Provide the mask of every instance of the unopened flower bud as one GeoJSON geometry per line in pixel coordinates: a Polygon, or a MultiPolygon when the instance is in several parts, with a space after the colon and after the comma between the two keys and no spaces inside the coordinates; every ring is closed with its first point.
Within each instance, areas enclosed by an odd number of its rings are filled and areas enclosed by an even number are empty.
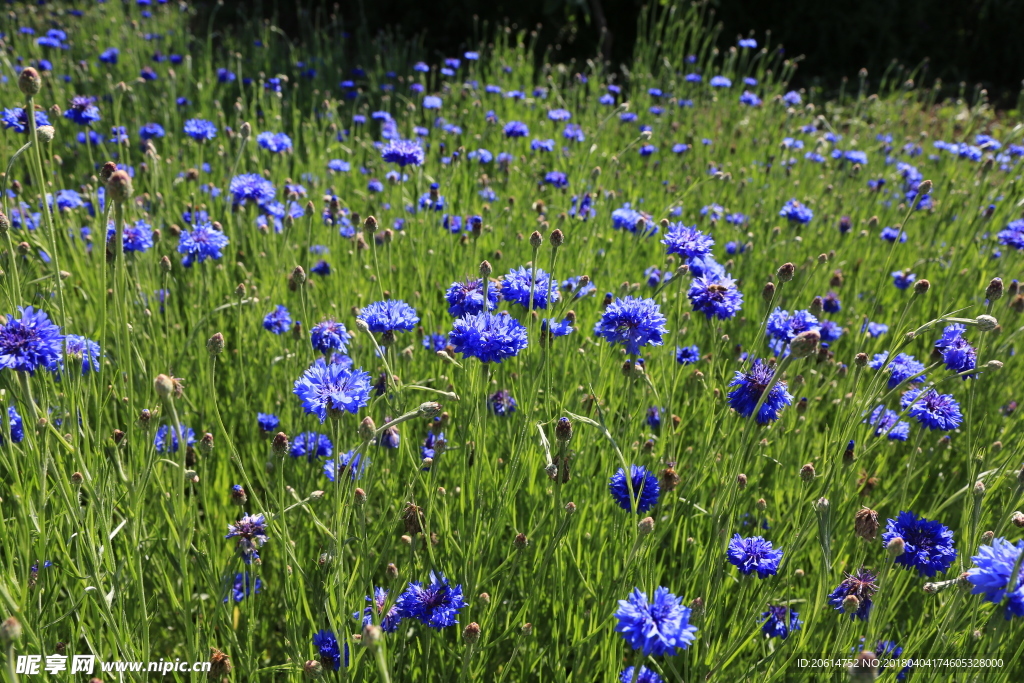
{"type": "Polygon", "coordinates": [[[809,482],[813,480],[815,476],[815,469],[812,463],[808,463],[801,467],[800,472],[800,476],[801,480],[805,482],[809,482]]]}
{"type": "Polygon", "coordinates": [[[356,488],[354,492],[354,501],[357,506],[361,506],[365,504],[367,499],[367,495],[365,491],[361,488],[356,488]]]}
{"type": "Polygon", "coordinates": [[[320,678],[323,673],[323,666],[318,660],[309,660],[304,663],[303,670],[304,676],[309,679],[314,680],[320,678]]]}
{"type": "Polygon", "coordinates": [[[55,136],[55,130],[53,126],[45,125],[39,127],[37,130],[37,135],[40,141],[44,143],[52,142],[55,136]]]}
{"type": "Polygon", "coordinates": [[[762,292],[762,298],[766,303],[770,303],[774,297],[776,289],[775,283],[768,281],[764,286],[762,292]]]}
{"type": "Polygon", "coordinates": [[[418,414],[425,417],[433,417],[438,415],[441,413],[442,409],[441,405],[436,402],[429,401],[421,404],[418,408],[418,414]]]}
{"type": "Polygon", "coordinates": [[[12,643],[20,639],[22,635],[22,627],[18,619],[11,615],[0,624],[0,641],[8,643],[12,643]]]}
{"type": "Polygon", "coordinates": [[[216,356],[223,352],[225,342],[223,334],[219,332],[217,332],[208,339],[207,346],[208,353],[212,356],[216,356]]]}
{"type": "Polygon", "coordinates": [[[471,646],[479,641],[481,634],[481,629],[478,623],[472,622],[466,626],[463,632],[464,641],[471,646]]]}
{"type": "Polygon", "coordinates": [[[125,170],[118,170],[111,174],[107,184],[107,189],[113,202],[123,204],[129,200],[133,193],[132,179],[125,170]]]}
{"type": "Polygon", "coordinates": [[[244,140],[247,140],[251,136],[252,130],[251,124],[248,122],[243,122],[240,127],[239,130],[240,137],[244,140]]]}
{"type": "Polygon", "coordinates": [[[978,316],[975,320],[980,331],[987,332],[995,330],[998,326],[998,321],[993,316],[984,314],[978,316]]]}
{"type": "Polygon", "coordinates": [[[645,537],[654,531],[654,521],[652,517],[646,517],[638,523],[638,533],[640,537],[645,537]]]}
{"type": "Polygon", "coordinates": [[[543,243],[543,237],[539,231],[534,231],[531,235],[529,240],[530,244],[534,249],[538,249],[543,243]]]}
{"type": "Polygon", "coordinates": [[[990,301],[995,301],[1003,297],[1004,287],[1001,278],[996,277],[991,280],[986,289],[986,298],[990,301]]]}
{"type": "Polygon", "coordinates": [[[923,195],[928,194],[932,190],[933,184],[931,180],[925,179],[919,184],[918,189],[918,195],[923,195]]]}
{"type": "Polygon", "coordinates": [[[491,601],[491,597],[489,593],[483,592],[479,596],[480,601],[485,605],[489,605],[491,601]]]}
{"type": "Polygon", "coordinates": [[[757,509],[762,512],[767,509],[767,501],[763,498],[759,498],[755,504],[757,509]]]}
{"type": "Polygon", "coordinates": [[[199,443],[199,448],[200,452],[207,454],[211,453],[214,447],[214,438],[212,433],[205,433],[199,443]]]}
{"type": "Polygon", "coordinates": [[[557,249],[559,247],[564,243],[564,235],[560,229],[554,229],[549,236],[549,240],[552,247],[557,249]]]}
{"type": "Polygon", "coordinates": [[[867,366],[868,358],[866,353],[859,353],[855,357],[854,362],[858,367],[862,367],[867,366]]]}
{"type": "Polygon", "coordinates": [[[291,274],[291,281],[297,285],[301,285],[305,283],[306,279],[306,275],[305,271],[301,265],[296,265],[293,270],[291,274]]]}
{"type": "Polygon", "coordinates": [[[903,538],[896,536],[889,540],[889,541],[886,545],[886,550],[890,557],[895,559],[905,553],[905,542],[903,538]]]}
{"type": "Polygon", "coordinates": [[[922,295],[928,292],[930,288],[930,282],[926,279],[921,278],[914,283],[914,290],[917,295],[922,295]]]}
{"type": "Polygon", "coordinates": [[[376,429],[375,422],[371,417],[367,416],[361,422],[358,429],[358,436],[364,441],[371,441],[375,435],[376,429]]]}
{"type": "Polygon", "coordinates": [[[828,499],[824,497],[819,497],[813,505],[816,512],[821,513],[827,512],[830,506],[830,503],[828,499]]]}
{"type": "Polygon", "coordinates": [[[1013,525],[1019,528],[1024,528],[1024,513],[1019,511],[1015,511],[1011,517],[1011,521],[1013,525]]]}
{"type": "Polygon", "coordinates": [[[737,474],[737,485],[740,491],[746,488],[748,480],[747,475],[743,473],[737,474]]]}
{"type": "Polygon", "coordinates": [[[280,455],[286,453],[289,448],[289,437],[283,432],[278,432],[274,437],[272,443],[272,449],[274,453],[280,455]]]}
{"type": "Polygon", "coordinates": [[[34,97],[41,90],[41,78],[37,70],[32,67],[25,67],[19,75],[18,85],[23,94],[29,97],[34,97]]]}
{"type": "Polygon", "coordinates": [[[860,608],[860,599],[855,595],[847,595],[842,602],[842,607],[844,612],[850,614],[854,613],[860,608]]]}
{"type": "Polygon", "coordinates": [[[528,546],[529,542],[526,536],[522,533],[518,533],[515,537],[513,541],[513,547],[517,550],[523,550],[528,546]]]}
{"type": "Polygon", "coordinates": [[[533,625],[530,623],[524,623],[521,628],[521,632],[523,636],[531,636],[533,632],[533,625]]]}
{"type": "Polygon", "coordinates": [[[801,333],[794,338],[790,343],[790,349],[791,353],[794,358],[804,358],[813,355],[817,352],[818,345],[820,341],[820,333],[816,330],[811,329],[801,333]]]}
{"type": "Polygon", "coordinates": [[[230,499],[233,504],[241,506],[247,502],[247,494],[244,488],[240,485],[233,485],[230,491],[230,499]]]}
{"type": "Polygon", "coordinates": [[[788,262],[780,266],[777,272],[777,276],[782,283],[791,281],[795,274],[795,264],[788,262]]]}
{"type": "Polygon", "coordinates": [[[159,266],[161,270],[165,273],[169,273],[172,268],[172,263],[167,255],[163,255],[159,262],[159,266]]]}
{"type": "Polygon", "coordinates": [[[563,507],[568,515],[572,515],[576,513],[577,507],[574,502],[570,501],[563,507]]]}
{"type": "Polygon", "coordinates": [[[172,378],[164,374],[159,374],[154,381],[154,388],[159,397],[163,399],[166,399],[170,398],[174,390],[174,383],[172,378]]]}
{"type": "Polygon", "coordinates": [[[572,425],[568,418],[562,417],[556,422],[555,433],[556,438],[559,442],[566,443],[571,440],[573,433],[572,425]]]}

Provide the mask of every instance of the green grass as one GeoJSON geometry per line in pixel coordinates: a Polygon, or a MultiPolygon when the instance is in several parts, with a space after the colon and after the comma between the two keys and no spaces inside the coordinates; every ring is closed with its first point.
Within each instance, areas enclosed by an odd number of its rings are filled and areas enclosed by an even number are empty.
{"type": "Polygon", "coordinates": [[[636,57],[628,67],[548,64],[535,58],[528,34],[499,29],[455,78],[414,72],[416,45],[341,39],[339,23],[323,25],[318,40],[299,45],[258,21],[216,41],[189,29],[190,12],[109,2],[72,17],[56,5],[19,7],[2,21],[5,106],[25,106],[13,66],[46,57],[54,65],[34,103],[64,109],[76,93],[99,97],[101,145],[76,143],[80,127],[50,111],[57,137],[17,154],[27,136],[0,133],[0,156],[12,161],[6,185],[39,210],[39,190],[75,189],[98,207],[98,164],[113,158],[134,168],[134,199],[124,207],[125,221],[145,220],[161,233],[153,249],[107,262],[99,241],[109,216],[80,209],[41,215],[37,230],[13,229],[2,239],[2,307],[41,306],[65,331],[99,341],[104,353],[99,374],[0,371],[3,399],[25,419],[25,440],[0,447],[0,616],[16,616],[24,632],[0,654],[11,677],[18,654],[95,654],[100,661],[207,660],[212,646],[230,655],[234,681],[300,680],[318,630],[331,629],[352,648],[351,667],[324,676],[359,681],[393,680],[610,681],[626,666],[643,663],[669,680],[846,680],[846,669],[799,668],[800,658],[848,657],[860,638],[898,640],[906,657],[1002,658],[1001,670],[931,666],[910,674],[924,681],[1019,680],[1022,624],[955,584],[929,595],[917,574],[894,567],[879,539],[869,543],[854,535],[854,515],[865,505],[886,519],[905,509],[952,527],[959,557],[940,582],[968,570],[986,531],[1017,541],[1011,514],[1022,505],[1020,421],[1011,408],[1024,372],[1014,356],[1023,328],[1010,295],[986,304],[985,287],[997,275],[1008,284],[1021,270],[1022,254],[994,240],[1024,202],[1017,167],[963,159],[932,147],[932,140],[972,143],[979,132],[1019,144],[1020,123],[975,99],[936,102],[931,88],[904,88],[907,72],[866,79],[829,102],[808,91],[795,109],[778,102],[797,66],[768,50],[729,50],[696,9],[642,16],[636,57]],[[443,293],[451,282],[475,275],[486,258],[497,276],[529,262],[563,279],[586,274],[598,285],[597,296],[555,305],[553,318],[575,310],[577,331],[545,345],[530,313],[502,303],[530,328],[530,347],[503,365],[445,361],[421,345],[421,336],[452,328],[443,293]],[[787,362],[784,375],[795,402],[768,428],[731,412],[725,397],[742,353],[768,357],[763,323],[773,308],[802,309],[833,289],[844,305],[832,318],[847,330],[828,356],[787,362]],[[659,239],[613,229],[611,213],[627,201],[659,221],[673,210],[716,238],[715,255],[739,282],[746,301],[735,319],[710,322],[690,311],[685,273],[650,289],[644,269],[676,270],[659,239]],[[328,482],[320,465],[276,454],[256,426],[256,411],[277,414],[287,435],[321,431],[343,452],[360,447],[359,420],[404,416],[429,400],[445,410],[447,450],[424,472],[419,451],[429,425],[421,415],[401,423],[398,450],[367,447],[363,479],[328,482]],[[333,316],[354,332],[348,355],[376,380],[388,367],[395,378],[359,413],[320,425],[291,391],[314,357],[307,329],[333,316]],[[906,444],[875,438],[862,420],[879,403],[898,406],[883,374],[854,364],[855,355],[907,352],[928,364],[928,381],[960,400],[965,422],[948,436],[913,424],[906,444]],[[457,625],[438,632],[407,621],[374,652],[358,644],[356,613],[375,584],[398,593],[435,569],[462,586],[467,602],[457,625]],[[641,658],[614,632],[616,603],[637,586],[649,593],[662,584],[692,606],[698,641],[675,657],[641,658]],[[645,376],[623,376],[624,353],[591,334],[605,293],[653,296],[669,320],[664,346],[644,348],[645,376]],[[225,199],[231,176],[264,172],[283,199],[286,177],[304,185],[316,210],[275,232],[257,230],[255,206],[233,210],[225,199]],[[626,462],[679,473],[678,487],[662,493],[647,537],[607,493],[608,478],[626,462]],[[379,122],[352,128],[352,115],[391,111],[404,138],[429,126],[427,163],[373,194],[366,184],[393,169],[379,159],[379,122]],[[1002,323],[994,333],[968,327],[981,366],[992,359],[1006,364],[963,382],[929,355],[947,319],[983,315],[1002,323]],[[252,571],[262,580],[261,594],[226,603],[227,580],[244,567],[226,530],[244,512],[266,514],[270,537],[252,571]],[[422,323],[378,356],[374,340],[355,326],[355,309],[390,295],[414,305],[422,323]],[[208,210],[231,240],[222,259],[183,268],[174,233],[189,206],[208,210]],[[762,533],[786,552],[779,573],[765,580],[742,576],[725,560],[728,538],[762,533]],[[844,574],[864,565],[878,571],[880,587],[869,622],[852,622],[825,602],[844,574]],[[325,194],[336,194],[342,208],[388,227],[405,218],[390,242],[344,237],[321,220],[325,194]],[[175,420],[215,439],[212,452],[157,454],[153,433],[175,420]],[[448,233],[437,211],[406,212],[435,181],[452,214],[484,217],[480,235],[448,233]],[[934,184],[932,209],[912,212],[892,191],[902,184],[894,161],[912,162],[934,184]],[[768,602],[798,609],[804,626],[785,641],[764,639],[758,621],[768,602]],[[234,134],[243,124],[292,136],[294,151],[277,156],[234,134]],[[280,303],[302,324],[300,333],[275,336],[262,328],[263,316],[280,303]],[[70,50],[43,49],[17,28],[51,29],[54,21],[67,31],[70,50]],[[865,150],[868,165],[810,162],[805,151],[865,150]],[[568,143],[546,111],[569,108],[587,140],[568,143]],[[192,117],[214,121],[219,137],[201,146],[181,134],[192,117]],[[889,272],[906,268],[932,285],[926,294],[894,289],[889,272]],[[815,212],[806,226],[790,226],[777,212],[793,197],[815,212]],[[290,289],[288,275],[323,258],[334,271],[290,289]],[[507,418],[489,413],[485,397],[509,389],[519,409],[507,418]],[[161,402],[152,383],[162,373],[184,381],[182,397],[161,402]],[[568,216],[572,196],[592,192],[597,215],[586,222],[568,216]],[[713,202],[747,217],[743,225],[709,221],[699,210],[713,202]],[[515,155],[506,169],[465,158],[478,147],[515,155]],[[148,155],[140,149],[138,129],[151,121],[168,131],[148,155]],[[410,79],[445,99],[441,112],[423,112],[410,79]],[[738,104],[744,76],[757,78],[761,108],[738,104]],[[409,502],[423,508],[423,533],[408,534],[402,518],[409,502]],[[703,359],[692,367],[675,363],[675,346],[699,344],[703,359]],[[367,72],[354,99],[337,86],[357,64],[367,72]],[[528,123],[528,139],[505,140],[500,127],[511,119],[528,123]],[[570,458],[568,481],[548,478],[549,459],[570,458]],[[567,446],[555,440],[555,421],[570,416],[575,432],[567,446]],[[597,103],[611,78],[624,87],[615,107],[597,103]],[[879,238],[880,228],[900,224],[909,240],[893,245],[879,238]],[[530,152],[533,138],[553,138],[567,153],[530,152]],[[527,93],[523,102],[483,92],[487,83],[527,93]],[[650,125],[655,154],[641,157],[639,123],[650,125]],[[219,331],[227,341],[222,355],[208,355],[205,341],[219,331]],[[551,169],[569,176],[565,191],[541,183],[551,169]],[[473,621],[482,629],[478,645],[466,646],[461,630],[473,621]],[[99,64],[98,52],[115,45],[121,52],[118,65],[99,64]],[[664,89],[661,116],[649,114],[651,87],[664,89]],[[890,325],[879,339],[860,331],[866,319],[890,325]],[[232,484],[244,485],[249,501],[240,509],[228,495],[232,484]],[[774,273],[786,261],[796,265],[794,280],[782,284],[774,273]],[[127,127],[130,143],[106,143],[115,125],[127,127]],[[185,55],[180,65],[150,61],[153,52],[185,55]],[[712,91],[706,79],[721,72],[734,87],[712,91]],[[289,76],[279,95],[263,87],[277,73],[289,76]],[[645,423],[650,406],[663,407],[660,430],[645,423]],[[432,127],[435,113],[461,128],[461,134],[432,127]],[[900,151],[906,142],[920,143],[924,154],[910,159],[900,151]],[[328,172],[330,158],[350,161],[349,173],[328,172]],[[218,66],[237,72],[237,82],[217,83],[218,66]],[[779,147],[787,135],[806,141],[803,151],[779,147]],[[556,227],[566,238],[558,250],[545,241],[556,227]],[[891,166],[877,134],[892,134],[891,166]],[[302,78],[297,60],[317,68],[314,79],[302,78]],[[856,440],[856,462],[843,463],[849,440],[856,440]],[[759,294],[769,280],[777,285],[770,303],[759,294]],[[705,84],[685,83],[689,71],[705,73],[705,84]],[[92,229],[92,249],[83,248],[81,227],[92,229]],[[866,186],[878,176],[889,181],[881,193],[866,186]],[[839,234],[839,217],[850,216],[852,231],[839,234]],[[160,79],[137,80],[148,64],[160,79]],[[748,248],[727,255],[730,240],[748,248]]]}

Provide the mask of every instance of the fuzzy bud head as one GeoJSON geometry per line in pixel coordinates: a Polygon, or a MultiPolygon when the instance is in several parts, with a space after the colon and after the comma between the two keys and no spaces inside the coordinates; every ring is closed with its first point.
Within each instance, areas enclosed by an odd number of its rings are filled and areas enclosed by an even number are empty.
{"type": "Polygon", "coordinates": [[[375,434],[376,430],[375,422],[371,417],[367,416],[361,422],[358,429],[358,436],[364,441],[368,441],[372,440],[375,434]]]}
{"type": "Polygon", "coordinates": [[[1004,289],[1003,283],[1001,278],[996,277],[991,280],[986,289],[986,298],[991,301],[995,301],[1003,297],[1004,289]]]}
{"type": "Polygon", "coordinates": [[[556,228],[556,229],[552,231],[549,237],[549,240],[552,247],[557,249],[559,247],[564,243],[564,235],[561,230],[556,228]]]}
{"type": "Polygon", "coordinates": [[[489,261],[485,260],[480,263],[479,269],[479,273],[482,278],[488,278],[492,274],[493,270],[492,266],[489,261]]]}
{"type": "Polygon", "coordinates": [[[788,282],[792,280],[795,274],[795,264],[788,262],[780,266],[777,272],[777,276],[781,282],[788,282]]]}
{"type": "Polygon", "coordinates": [[[118,170],[111,174],[107,184],[107,189],[111,196],[112,201],[123,204],[129,200],[133,193],[132,179],[125,170],[118,170]]]}
{"type": "Polygon", "coordinates": [[[919,295],[922,295],[928,292],[930,288],[930,281],[922,278],[914,283],[914,292],[919,295]]]}
{"type": "Polygon", "coordinates": [[[37,130],[38,137],[41,142],[46,143],[52,142],[55,136],[55,130],[53,126],[45,125],[39,127],[37,130]]]}
{"type": "Polygon", "coordinates": [[[933,187],[932,180],[926,179],[919,184],[918,189],[918,195],[924,195],[930,193],[933,187]]]}
{"type": "Polygon", "coordinates": [[[32,67],[25,67],[19,76],[18,85],[23,94],[29,97],[34,97],[41,90],[41,78],[37,70],[32,67]]]}
{"type": "Polygon", "coordinates": [[[896,536],[889,541],[886,545],[886,550],[890,557],[895,559],[905,553],[905,542],[903,538],[896,536]]]}
{"type": "Polygon", "coordinates": [[[20,639],[22,635],[22,627],[17,617],[11,616],[0,623],[0,641],[10,643],[20,639]]]}
{"type": "Polygon", "coordinates": [[[572,424],[569,419],[565,417],[560,417],[556,424],[555,435],[557,440],[562,443],[566,443],[570,441],[573,435],[573,429],[572,424]]]}
{"type": "Polygon", "coordinates": [[[847,595],[844,599],[842,605],[844,613],[854,613],[860,608],[860,599],[855,595],[847,595]]]}
{"type": "Polygon", "coordinates": [[[304,676],[309,679],[314,680],[320,678],[323,674],[323,666],[318,660],[309,660],[304,663],[303,670],[304,676]]]}
{"type": "Polygon", "coordinates": [[[984,314],[978,316],[975,320],[980,331],[987,332],[995,330],[999,325],[997,320],[993,316],[984,314]]]}
{"type": "Polygon", "coordinates": [[[252,129],[252,125],[248,122],[243,122],[239,129],[239,133],[242,140],[246,140],[251,137],[252,129]]]}
{"type": "Polygon", "coordinates": [[[289,437],[283,432],[278,432],[274,437],[272,443],[272,449],[274,453],[280,455],[286,453],[289,448],[289,437]]]}
{"type": "Polygon", "coordinates": [[[522,550],[526,548],[529,544],[527,537],[522,533],[518,533],[515,537],[513,541],[513,547],[517,550],[522,550]]]}
{"type": "Polygon", "coordinates": [[[464,641],[471,646],[479,641],[481,634],[481,629],[478,623],[472,622],[466,626],[463,632],[464,641]]]}
{"type": "Polygon", "coordinates": [[[535,231],[530,235],[529,242],[532,248],[537,249],[543,244],[543,237],[539,231],[535,231]]]}
{"type": "Polygon", "coordinates": [[[790,351],[794,358],[804,358],[813,355],[817,352],[818,345],[820,341],[820,333],[815,330],[808,330],[797,335],[790,343],[790,351]]]}
{"type": "Polygon", "coordinates": [[[737,475],[737,485],[740,490],[744,490],[747,485],[748,479],[747,474],[741,473],[737,475]]]}
{"type": "Polygon", "coordinates": [[[768,281],[764,286],[762,290],[762,298],[766,303],[770,303],[774,297],[776,289],[775,283],[768,281]]]}
{"type": "Polygon", "coordinates": [[[654,521],[652,517],[646,517],[638,523],[638,533],[640,537],[645,537],[654,531],[654,521]]]}
{"type": "Polygon", "coordinates": [[[163,399],[169,399],[172,395],[174,391],[174,383],[172,378],[164,374],[159,374],[154,381],[154,388],[158,396],[163,399]]]}
{"type": "Polygon", "coordinates": [[[209,354],[212,356],[216,356],[223,352],[225,342],[223,334],[219,332],[217,332],[209,338],[206,346],[209,354]]]}
{"type": "Polygon", "coordinates": [[[801,480],[805,482],[809,482],[813,480],[815,476],[815,469],[812,463],[808,463],[801,467],[800,472],[800,476],[801,480]]]}

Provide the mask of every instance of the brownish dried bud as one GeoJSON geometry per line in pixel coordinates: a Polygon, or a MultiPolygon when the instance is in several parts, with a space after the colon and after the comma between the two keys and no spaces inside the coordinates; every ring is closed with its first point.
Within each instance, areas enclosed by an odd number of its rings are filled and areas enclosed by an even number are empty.
{"type": "Polygon", "coordinates": [[[868,508],[862,508],[855,514],[855,534],[867,541],[874,541],[879,527],[878,512],[868,508]]]}
{"type": "Polygon", "coordinates": [[[278,432],[274,437],[272,443],[272,449],[275,454],[281,455],[287,452],[289,448],[289,437],[283,432],[278,432]]]}
{"type": "Polygon", "coordinates": [[[1001,278],[996,277],[991,280],[986,289],[986,298],[990,301],[995,301],[1003,297],[1004,287],[1001,278]]]}
{"type": "Polygon", "coordinates": [[[481,629],[478,623],[472,622],[466,626],[463,632],[464,641],[471,646],[479,641],[481,634],[481,629]]]}
{"type": "Polygon", "coordinates": [[[227,675],[232,671],[232,666],[229,656],[218,648],[210,647],[210,662],[211,666],[208,673],[210,678],[214,680],[227,675]]]}
{"type": "Polygon", "coordinates": [[[517,550],[524,550],[529,544],[527,537],[522,533],[518,533],[515,537],[513,541],[513,547],[517,550]]]}
{"type": "Polygon", "coordinates": [[[770,281],[767,281],[762,290],[762,298],[766,303],[770,303],[773,299],[776,291],[776,287],[774,283],[770,281]]]}
{"type": "Polygon", "coordinates": [[[549,239],[551,246],[556,249],[561,246],[564,242],[564,235],[560,229],[555,229],[550,233],[549,239]]]}
{"type": "Polygon", "coordinates": [[[638,523],[638,534],[641,538],[646,536],[653,532],[655,523],[652,517],[646,517],[638,523]]]}
{"type": "Polygon", "coordinates": [[[543,238],[539,231],[534,231],[530,236],[529,242],[532,248],[537,249],[543,244],[543,238]]]}
{"type": "Polygon", "coordinates": [[[808,463],[801,467],[800,472],[800,476],[801,480],[805,482],[809,482],[813,480],[816,473],[813,464],[808,463]]]}
{"type": "Polygon", "coordinates": [[[867,353],[857,353],[854,360],[855,365],[859,367],[863,367],[867,365],[868,359],[867,353]]]}
{"type": "Polygon", "coordinates": [[[914,282],[914,290],[917,295],[922,295],[928,292],[930,288],[930,284],[929,280],[923,278],[914,282]]]}
{"type": "Polygon", "coordinates": [[[737,485],[740,491],[745,489],[747,485],[748,479],[747,475],[743,473],[737,474],[737,485]]]}

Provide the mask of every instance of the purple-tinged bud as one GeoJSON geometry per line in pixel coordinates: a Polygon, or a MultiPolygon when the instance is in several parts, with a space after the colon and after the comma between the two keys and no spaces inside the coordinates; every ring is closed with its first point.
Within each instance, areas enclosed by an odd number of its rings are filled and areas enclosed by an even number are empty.
{"type": "Polygon", "coordinates": [[[740,491],[745,489],[747,485],[748,479],[747,475],[743,473],[737,474],[737,485],[740,491]]]}
{"type": "Polygon", "coordinates": [[[777,276],[782,283],[791,281],[794,277],[795,273],[795,264],[788,262],[780,266],[777,272],[777,276]]]}
{"type": "Polygon", "coordinates": [[[813,481],[816,473],[813,464],[808,463],[801,467],[800,472],[800,477],[802,481],[807,482],[813,481]]]}
{"type": "Polygon", "coordinates": [[[566,513],[571,516],[576,513],[577,507],[574,502],[570,501],[564,507],[566,513]]]}
{"type": "Polygon", "coordinates": [[[654,528],[654,521],[652,517],[646,517],[638,523],[638,533],[641,538],[646,536],[653,532],[654,528]]]}
{"type": "Polygon", "coordinates": [[[985,297],[990,301],[995,301],[1003,297],[1004,289],[1003,283],[1001,278],[996,277],[991,280],[986,289],[985,297]]]}
{"type": "Polygon", "coordinates": [[[278,432],[274,437],[272,443],[272,451],[276,454],[281,455],[287,452],[289,448],[289,437],[283,432],[278,432]]]}
{"type": "Polygon", "coordinates": [[[868,357],[866,353],[858,353],[855,357],[854,362],[857,367],[865,367],[868,361],[868,357]]]}
{"type": "Polygon", "coordinates": [[[218,332],[209,338],[206,346],[209,354],[212,356],[216,356],[223,352],[225,341],[223,334],[218,332]]]}
{"type": "Polygon", "coordinates": [[[477,643],[481,636],[481,629],[478,623],[472,622],[466,626],[463,632],[464,641],[469,645],[473,645],[477,643]]]}
{"type": "Polygon", "coordinates": [[[240,485],[232,485],[230,492],[230,499],[232,504],[240,506],[245,504],[247,501],[247,494],[244,488],[240,485]]]}
{"type": "Polygon", "coordinates": [[[756,501],[755,506],[759,511],[764,512],[767,508],[767,501],[763,498],[761,498],[756,501]]]}
{"type": "Polygon", "coordinates": [[[18,85],[23,94],[30,98],[38,94],[41,88],[41,78],[37,70],[32,67],[25,67],[19,75],[18,85]]]}
{"type": "Polygon", "coordinates": [[[515,537],[513,541],[513,545],[514,549],[519,550],[524,550],[529,544],[527,537],[522,533],[518,533],[515,537]]]}
{"type": "Polygon", "coordinates": [[[107,183],[107,189],[112,200],[116,203],[124,204],[130,199],[133,193],[132,179],[125,170],[118,170],[111,174],[107,183]]]}
{"type": "Polygon", "coordinates": [[[214,438],[212,433],[205,433],[199,443],[199,449],[201,453],[207,454],[211,453],[214,447],[214,438]]]}
{"type": "Polygon", "coordinates": [[[1019,511],[1015,511],[1011,517],[1011,521],[1013,525],[1019,528],[1024,528],[1024,513],[1019,511]]]}
{"type": "Polygon", "coordinates": [[[773,299],[775,294],[776,288],[775,284],[769,280],[764,286],[762,290],[762,298],[766,303],[770,303],[773,299]]]}
{"type": "Polygon", "coordinates": [[[562,443],[566,443],[570,441],[573,435],[573,430],[572,425],[568,418],[562,417],[556,422],[555,435],[557,440],[562,443]]]}

